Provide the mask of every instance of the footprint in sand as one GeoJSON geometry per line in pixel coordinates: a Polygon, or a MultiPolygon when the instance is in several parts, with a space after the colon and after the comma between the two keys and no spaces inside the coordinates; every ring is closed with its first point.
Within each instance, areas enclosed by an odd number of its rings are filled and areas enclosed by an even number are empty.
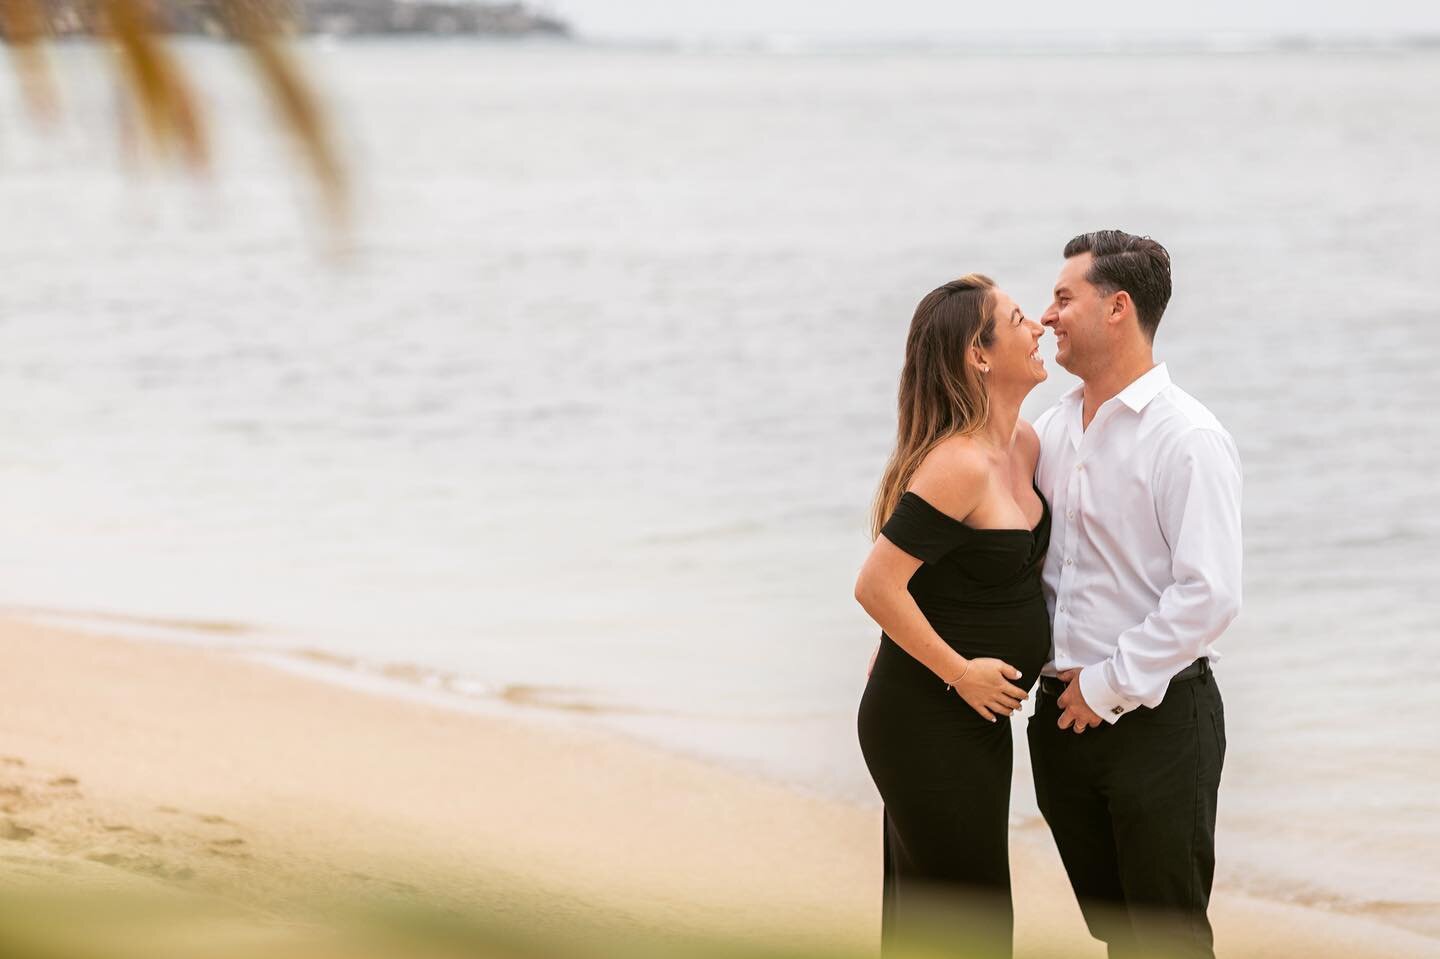
{"type": "Polygon", "coordinates": [[[212,840],[207,844],[206,851],[211,856],[234,860],[249,860],[253,858],[250,853],[244,850],[245,839],[231,837],[226,839],[212,840]]]}
{"type": "Polygon", "coordinates": [[[161,837],[157,834],[138,829],[124,824],[102,824],[103,831],[113,834],[127,834],[132,837],[138,842],[146,844],[158,844],[162,842],[161,837]]]}
{"type": "Polygon", "coordinates": [[[16,841],[25,841],[35,836],[35,830],[24,826],[10,819],[0,821],[0,839],[16,841]]]}
{"type": "Polygon", "coordinates": [[[0,756],[0,770],[4,771],[5,779],[0,784],[0,813],[9,814],[20,813],[49,805],[57,801],[68,801],[81,798],[78,778],[67,774],[48,774],[29,766],[25,760],[12,756],[0,756]]]}
{"type": "Polygon", "coordinates": [[[116,868],[165,880],[188,880],[194,878],[195,874],[193,869],[183,866],[178,867],[153,857],[141,856],[130,856],[113,853],[93,853],[85,857],[89,860],[116,868]]]}

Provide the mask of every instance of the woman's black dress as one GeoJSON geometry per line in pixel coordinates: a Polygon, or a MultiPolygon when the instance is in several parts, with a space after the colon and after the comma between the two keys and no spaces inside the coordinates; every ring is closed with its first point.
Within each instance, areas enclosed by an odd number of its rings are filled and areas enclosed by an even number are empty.
{"type": "MultiPolygon", "coordinates": [[[[937,935],[966,955],[1010,955],[1013,922],[1008,859],[1008,818],[1012,768],[1011,724],[1003,718],[990,723],[929,670],[884,634],[859,710],[858,732],[865,761],[885,803],[883,940],[887,948],[901,938],[937,935]]],[[[1039,577],[1050,534],[1050,510],[1041,494],[1043,512],[1036,529],[975,529],[946,515],[912,492],[905,493],[881,532],[889,541],[924,562],[907,586],[920,609],[940,637],[967,658],[997,657],[1024,673],[1014,684],[1029,691],[1049,654],[1052,632],[1039,577]]]]}

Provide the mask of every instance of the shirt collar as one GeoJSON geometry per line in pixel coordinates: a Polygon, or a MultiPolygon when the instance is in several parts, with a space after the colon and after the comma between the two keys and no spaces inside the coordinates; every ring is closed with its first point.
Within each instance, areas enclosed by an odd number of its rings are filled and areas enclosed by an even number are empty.
{"type": "MultiPolygon", "coordinates": [[[[1165,363],[1160,363],[1132,382],[1114,398],[1136,412],[1140,412],[1161,392],[1172,383],[1165,363]]],[[[1061,396],[1060,403],[1072,405],[1078,409],[1083,403],[1084,384],[1083,380],[1061,396]]],[[[1075,440],[1078,447],[1078,436],[1075,440]]]]}
{"type": "Polygon", "coordinates": [[[1137,413],[1141,411],[1161,392],[1172,383],[1165,363],[1160,363],[1134,381],[1118,394],[1116,398],[1137,413]]]}

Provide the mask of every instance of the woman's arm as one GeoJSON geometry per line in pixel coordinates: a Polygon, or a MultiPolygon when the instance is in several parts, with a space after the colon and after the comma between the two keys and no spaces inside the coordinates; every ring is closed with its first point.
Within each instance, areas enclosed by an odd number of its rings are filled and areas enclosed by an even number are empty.
{"type": "MultiPolygon", "coordinates": [[[[996,659],[967,660],[936,633],[908,590],[908,583],[923,562],[880,535],[858,575],[854,597],[878,625],[898,645],[958,693],[985,718],[994,722],[996,714],[1009,716],[1027,694],[1006,680],[1020,678],[1020,671],[996,659]]],[[[972,513],[985,493],[989,463],[953,441],[933,451],[919,467],[909,489],[957,521],[972,513]]]]}
{"type": "Polygon", "coordinates": [[[908,582],[921,565],[921,561],[900,549],[883,536],[878,537],[860,572],[855,589],[856,600],[893,641],[947,684],[965,671],[967,660],[940,638],[923,614],[908,590],[908,582]]]}

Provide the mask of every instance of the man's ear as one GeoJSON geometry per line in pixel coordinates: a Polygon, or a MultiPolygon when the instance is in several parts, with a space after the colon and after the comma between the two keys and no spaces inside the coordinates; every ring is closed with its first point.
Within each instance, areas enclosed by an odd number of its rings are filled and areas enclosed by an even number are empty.
{"type": "Polygon", "coordinates": [[[1133,311],[1133,301],[1127,291],[1121,290],[1115,294],[1110,313],[1106,320],[1110,322],[1118,322],[1124,318],[1128,312],[1133,311]]]}

